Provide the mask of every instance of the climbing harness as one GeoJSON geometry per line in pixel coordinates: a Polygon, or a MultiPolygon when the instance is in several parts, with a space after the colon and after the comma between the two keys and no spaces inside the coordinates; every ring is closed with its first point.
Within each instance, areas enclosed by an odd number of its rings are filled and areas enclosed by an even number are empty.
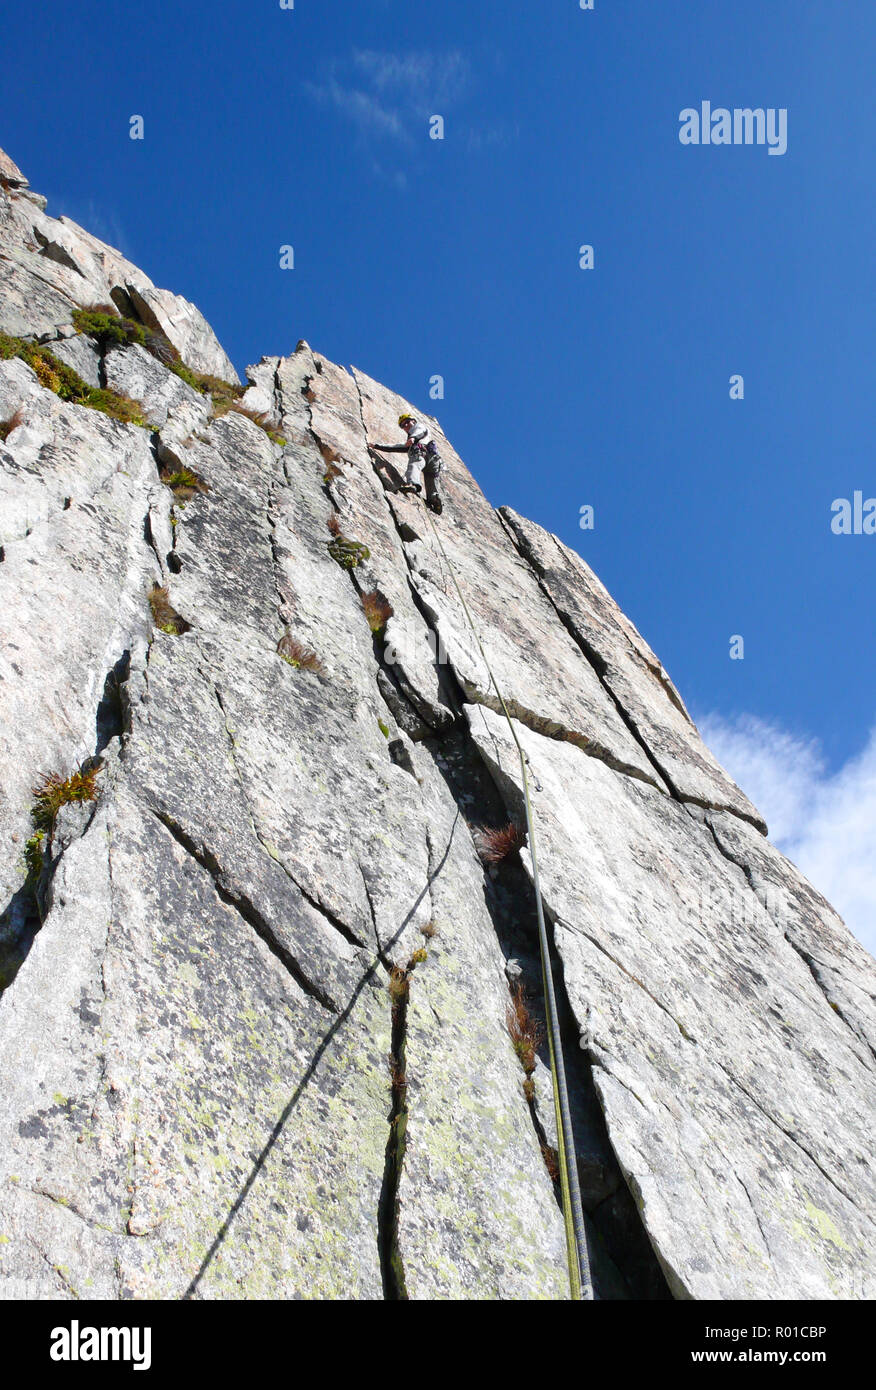
{"type": "Polygon", "coordinates": [[[461,604],[506,720],[519,755],[536,902],[543,986],[546,1006],[554,1104],[557,1128],[559,1170],[571,1296],[573,1300],[594,1300],[593,1287],[578,1177],[558,1016],[540,886],[534,822],[529,789],[528,757],[519,740],[505,701],[481,642],[472,616],[434,521],[431,514],[428,519],[443,557],[450,573],[461,604]]]}

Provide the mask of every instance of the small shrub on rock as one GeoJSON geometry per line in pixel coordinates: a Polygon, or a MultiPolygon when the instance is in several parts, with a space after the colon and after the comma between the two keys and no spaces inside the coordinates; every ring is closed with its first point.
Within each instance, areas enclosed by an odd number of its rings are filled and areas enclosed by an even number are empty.
{"type": "Polygon", "coordinates": [[[328,546],[329,553],[336,562],[346,569],[352,569],[370,558],[370,550],[364,543],[353,540],[337,533],[328,546]]]}
{"type": "Polygon", "coordinates": [[[42,840],[40,836],[52,832],[59,810],[66,804],[89,802],[96,799],[98,767],[85,771],[77,771],[65,779],[58,774],[49,774],[33,789],[34,803],[31,813],[32,821],[37,832],[26,848],[26,859],[30,851],[31,859],[28,868],[30,873],[39,865],[40,873],[42,868],[42,840]]]}
{"type": "Polygon", "coordinates": [[[163,632],[169,635],[179,636],[190,630],[191,626],[175,609],[170,601],[168,588],[154,583],[149,594],[149,603],[155,625],[163,632]]]}
{"type": "Polygon", "coordinates": [[[24,423],[24,415],[22,409],[19,407],[9,419],[0,423],[0,441],[5,442],[14,429],[24,423]]]}
{"type": "Polygon", "coordinates": [[[176,500],[180,502],[185,502],[191,499],[197,492],[206,493],[209,489],[205,481],[193,470],[186,467],[173,471],[162,470],[159,475],[161,480],[172,492],[176,500]]]}
{"type": "Polygon", "coordinates": [[[546,1141],[541,1141],[540,1145],[543,1159],[550,1178],[555,1185],[560,1182],[560,1172],[558,1154],[556,1149],[546,1143],[546,1141]]]}
{"type": "Polygon", "coordinates": [[[518,984],[513,988],[506,1012],[506,1025],[516,1053],[527,1076],[534,1072],[536,1064],[536,1051],[542,1039],[541,1029],[537,1020],[533,1018],[529,1011],[522,984],[518,984]]]}
{"type": "Polygon", "coordinates": [[[474,833],[476,847],[481,860],[488,864],[498,864],[519,852],[525,843],[525,835],[517,825],[510,822],[502,828],[476,827],[474,833]]]}
{"type": "Polygon", "coordinates": [[[361,595],[362,606],[371,631],[375,634],[381,634],[394,611],[390,603],[380,591],[376,590],[361,595]]]}
{"type": "Polygon", "coordinates": [[[95,309],[79,309],[73,312],[73,323],[78,332],[91,337],[96,340],[104,351],[113,346],[127,346],[135,343],[146,347],[149,333],[144,326],[130,319],[121,317],[113,306],[100,306],[95,309]]]}
{"type": "Polygon", "coordinates": [[[286,439],[269,425],[268,421],[269,417],[264,413],[248,409],[236,401],[232,401],[230,409],[245,417],[262,429],[274,443],[281,447],[285,447],[286,439]]]}
{"type": "Polygon", "coordinates": [[[388,986],[394,1016],[399,1008],[408,996],[409,984],[407,972],[399,966],[393,965],[390,970],[388,986]]]}
{"type": "Polygon", "coordinates": [[[297,669],[302,669],[318,674],[324,670],[323,663],[317,654],[311,649],[298,642],[288,631],[278,642],[277,651],[286,662],[297,669]]]}

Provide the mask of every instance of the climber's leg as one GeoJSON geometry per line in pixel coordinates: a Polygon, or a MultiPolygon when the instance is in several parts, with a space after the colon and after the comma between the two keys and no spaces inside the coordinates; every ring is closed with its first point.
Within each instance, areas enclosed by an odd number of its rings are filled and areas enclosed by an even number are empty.
{"type": "Polygon", "coordinates": [[[424,471],[427,504],[434,513],[441,514],[443,507],[443,500],[439,481],[443,466],[443,462],[433,443],[427,449],[424,471]]]}
{"type": "Polygon", "coordinates": [[[408,463],[404,486],[406,490],[413,491],[419,494],[422,490],[421,481],[421,473],[423,461],[420,447],[413,447],[408,454],[408,463]]]}

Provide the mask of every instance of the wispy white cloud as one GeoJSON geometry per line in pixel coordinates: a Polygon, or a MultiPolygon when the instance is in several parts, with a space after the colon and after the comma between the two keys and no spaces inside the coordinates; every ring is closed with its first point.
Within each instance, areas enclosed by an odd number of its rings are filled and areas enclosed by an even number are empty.
{"type": "Polygon", "coordinates": [[[324,85],[318,86],[311,85],[311,89],[317,98],[330,104],[350,118],[362,132],[397,138],[406,141],[410,140],[410,134],[403,122],[401,112],[386,105],[377,97],[367,92],[340,82],[332,76],[324,85]]]}
{"type": "Polygon", "coordinates": [[[470,76],[470,64],[468,58],[457,50],[444,53],[413,52],[400,54],[370,50],[355,50],[352,56],[353,66],[366,77],[377,91],[403,104],[407,102],[418,106],[454,102],[460,99],[468,85],[470,76]]]}
{"type": "Polygon", "coordinates": [[[354,50],[347,60],[334,61],[320,82],[308,84],[312,97],[324,104],[330,105],[350,119],[361,136],[393,140],[410,146],[421,133],[416,126],[433,114],[445,114],[444,110],[462,97],[470,80],[470,62],[459,50],[443,53],[416,52],[398,53],[370,50],[354,50]]]}
{"type": "Polygon", "coordinates": [[[829,772],[818,741],[795,736],[778,726],[746,714],[731,720],[713,713],[698,721],[706,743],[767,819],[772,842],[795,863],[818,890],[826,896],[866,948],[876,955],[876,726],[864,749],[836,772],[829,772]]]}

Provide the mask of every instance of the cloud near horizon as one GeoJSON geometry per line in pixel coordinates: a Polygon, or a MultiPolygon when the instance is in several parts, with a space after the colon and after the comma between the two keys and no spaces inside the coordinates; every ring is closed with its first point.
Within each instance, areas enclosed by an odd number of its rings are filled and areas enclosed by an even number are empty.
{"type": "Polygon", "coordinates": [[[769,838],[834,906],[855,935],[871,953],[876,954],[876,725],[862,751],[836,772],[829,772],[818,740],[799,738],[778,726],[750,715],[741,715],[731,720],[714,712],[697,721],[703,738],[722,764],[759,809],[769,825],[769,838]]]}

